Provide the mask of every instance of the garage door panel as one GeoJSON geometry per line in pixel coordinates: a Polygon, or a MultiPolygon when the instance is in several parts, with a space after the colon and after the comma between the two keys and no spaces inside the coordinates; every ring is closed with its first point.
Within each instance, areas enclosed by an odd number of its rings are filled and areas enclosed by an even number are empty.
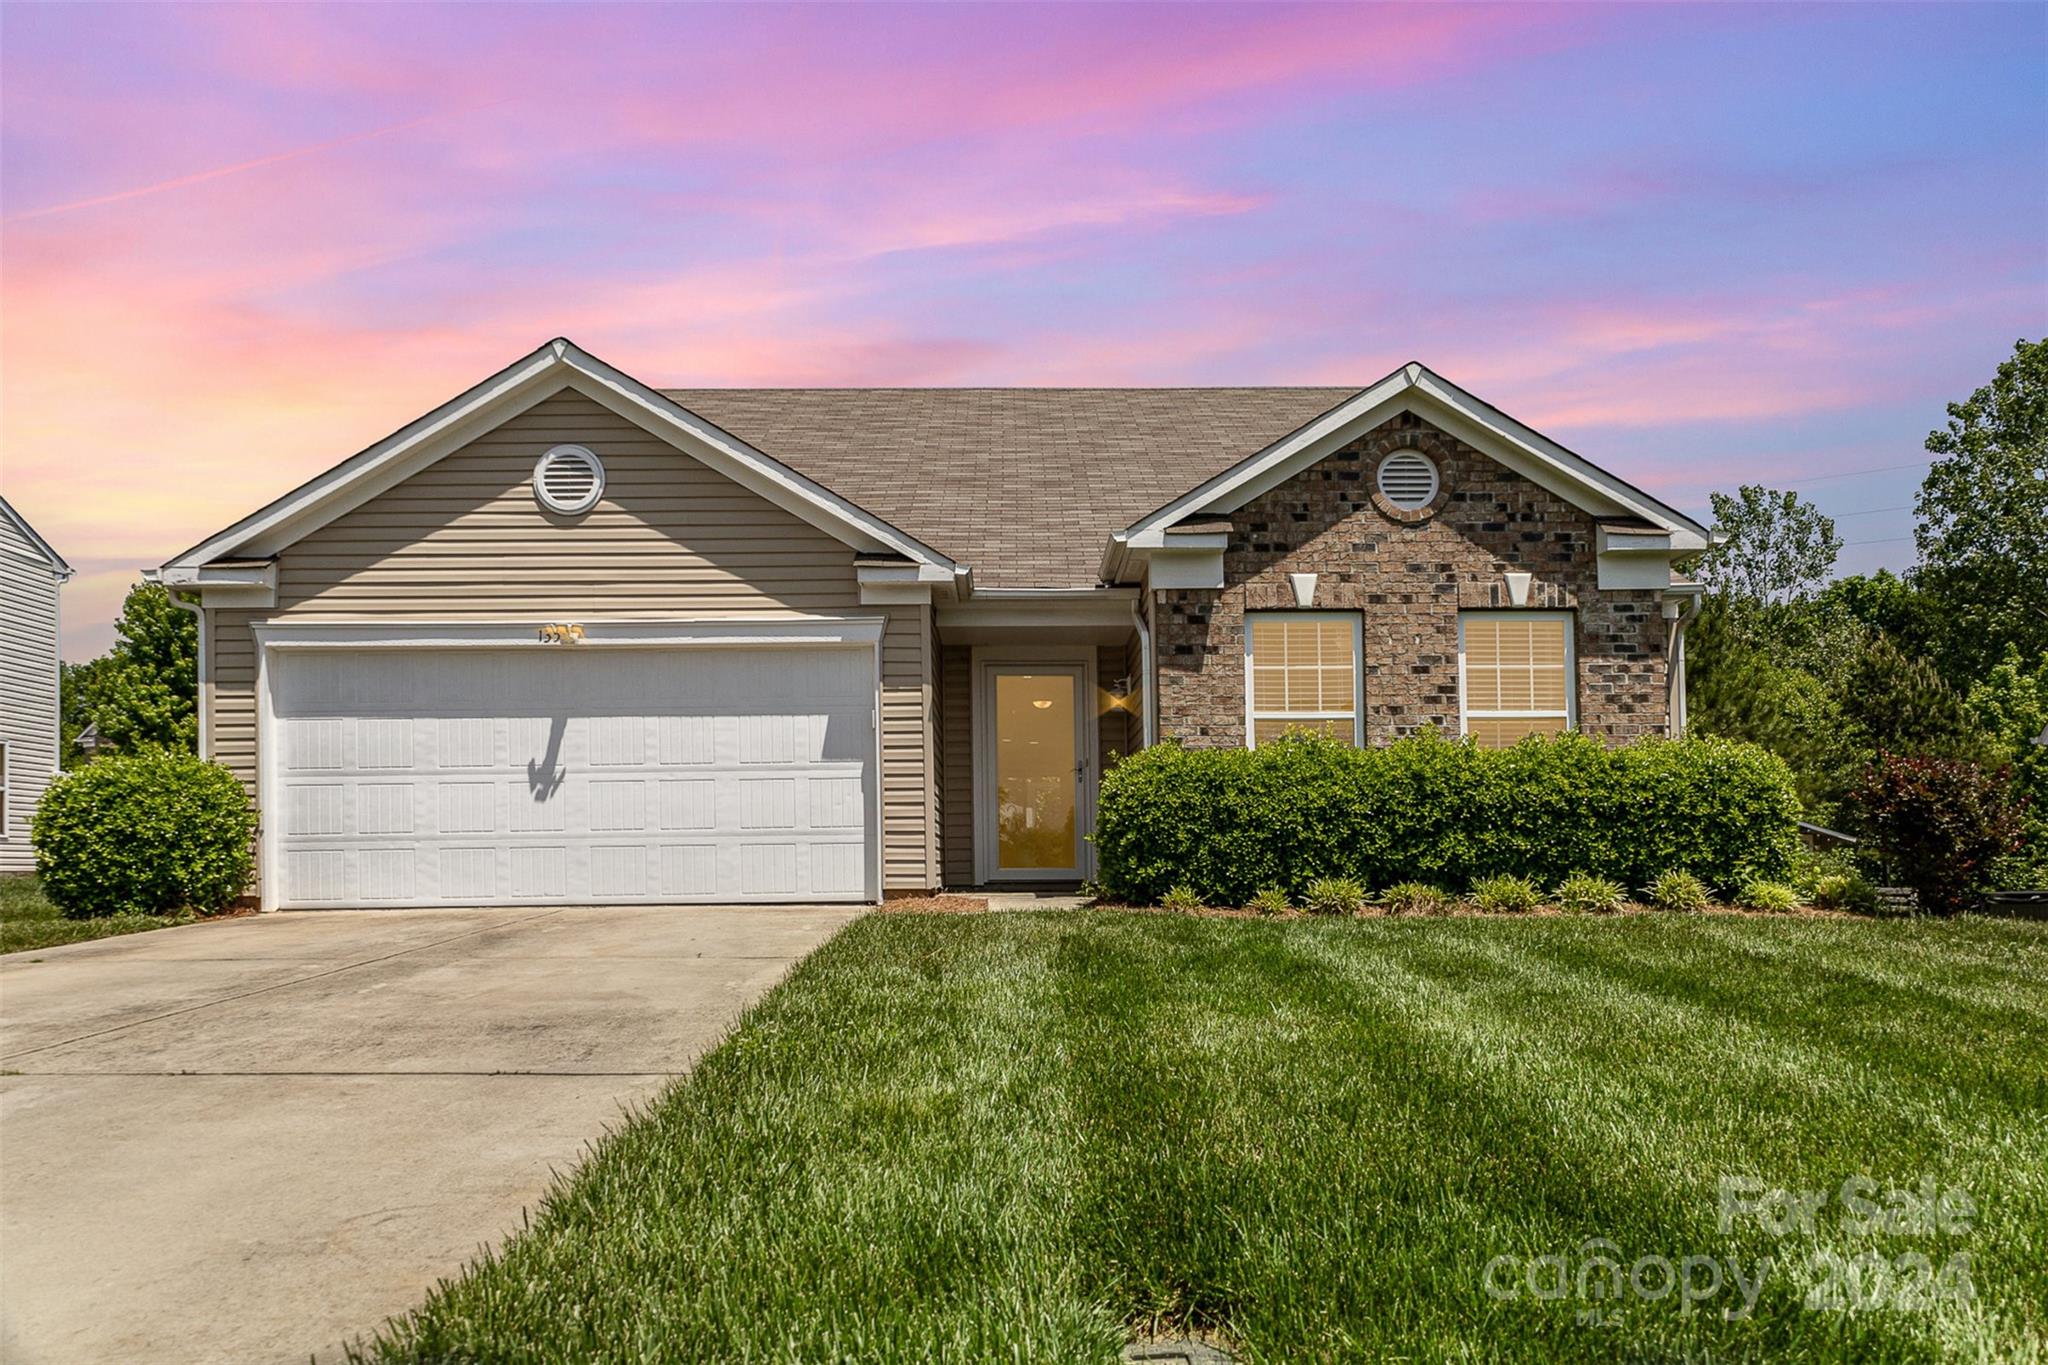
{"type": "Polygon", "coordinates": [[[870,894],[875,807],[873,661],[869,651],[564,651],[370,651],[277,659],[273,702],[282,903],[291,905],[860,898],[870,894]]]}

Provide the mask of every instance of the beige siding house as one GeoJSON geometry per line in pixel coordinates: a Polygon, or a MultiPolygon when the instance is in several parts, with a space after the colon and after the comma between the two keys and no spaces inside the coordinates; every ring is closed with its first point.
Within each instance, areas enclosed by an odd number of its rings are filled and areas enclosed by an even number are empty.
{"type": "Polygon", "coordinates": [[[1705,545],[1705,529],[1415,364],[1362,389],[656,390],[559,339],[161,567],[160,580],[203,602],[201,746],[243,777],[260,809],[264,906],[871,900],[946,886],[1075,882],[1089,876],[1095,791],[1105,766],[1150,742],[1251,743],[1302,725],[1368,744],[1433,724],[1491,743],[1573,726],[1619,740],[1671,728],[1693,586],[1673,579],[1672,558],[1705,545]]]}
{"type": "Polygon", "coordinates": [[[34,870],[29,824],[45,787],[59,767],[59,592],[73,571],[4,498],[0,498],[0,876],[34,870]]]}

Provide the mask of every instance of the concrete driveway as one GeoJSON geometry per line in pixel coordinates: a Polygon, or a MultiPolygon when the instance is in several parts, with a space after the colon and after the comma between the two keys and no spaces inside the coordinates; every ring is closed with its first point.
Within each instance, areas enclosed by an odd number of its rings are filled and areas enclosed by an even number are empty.
{"type": "Polygon", "coordinates": [[[0,958],[0,1360],[26,1362],[327,1360],[509,1231],[596,1138],[716,1042],[738,1013],[859,912],[850,908],[639,908],[305,912],[206,924],[0,958]]]}

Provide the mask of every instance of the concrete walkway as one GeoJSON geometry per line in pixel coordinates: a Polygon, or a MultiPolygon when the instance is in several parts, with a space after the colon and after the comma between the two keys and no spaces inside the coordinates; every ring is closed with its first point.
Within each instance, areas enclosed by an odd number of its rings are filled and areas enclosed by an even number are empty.
{"type": "Polygon", "coordinates": [[[292,1361],[339,1358],[339,1343],[414,1305],[431,1286],[505,1233],[629,1106],[647,1100],[719,1038],[738,1013],[858,913],[855,908],[639,908],[313,912],[263,916],[0,957],[0,1361],[292,1361]]]}

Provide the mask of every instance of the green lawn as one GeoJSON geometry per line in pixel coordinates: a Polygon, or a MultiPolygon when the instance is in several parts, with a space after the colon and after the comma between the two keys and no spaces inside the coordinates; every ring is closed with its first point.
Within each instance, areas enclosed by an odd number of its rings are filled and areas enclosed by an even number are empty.
{"type": "Polygon", "coordinates": [[[83,920],[68,920],[44,897],[35,878],[26,876],[0,876],[0,953],[30,950],[195,922],[192,916],[122,915],[83,920]]]}
{"type": "Polygon", "coordinates": [[[363,1350],[385,1360],[1110,1360],[1132,1330],[1161,1325],[1219,1329],[1248,1360],[1898,1360],[2038,1358],[2048,1337],[2048,931],[2022,923],[1658,916],[1271,922],[1084,912],[867,917],[806,962],[715,1052],[556,1191],[526,1231],[363,1350]],[[1732,1284],[1688,1312],[1679,1296],[1585,1300],[1492,1297],[1532,1258],[1559,1253],[1575,1278],[1584,1242],[1598,1236],[1620,1260],[1733,1257],[1760,1288],[1751,1317],[1722,1319],[1742,1298],[1732,1284]],[[1924,1254],[1936,1270],[1967,1251],[1974,1296],[1851,1313],[1805,1306],[1816,1253],[1924,1254]],[[1930,1176],[1975,1198],[1969,1229],[1922,1235],[1853,1232],[1834,1193],[1856,1174],[1901,1187],[1930,1176]],[[1719,1177],[1831,1192],[1809,1232],[1716,1227],[1719,1177]]]}

